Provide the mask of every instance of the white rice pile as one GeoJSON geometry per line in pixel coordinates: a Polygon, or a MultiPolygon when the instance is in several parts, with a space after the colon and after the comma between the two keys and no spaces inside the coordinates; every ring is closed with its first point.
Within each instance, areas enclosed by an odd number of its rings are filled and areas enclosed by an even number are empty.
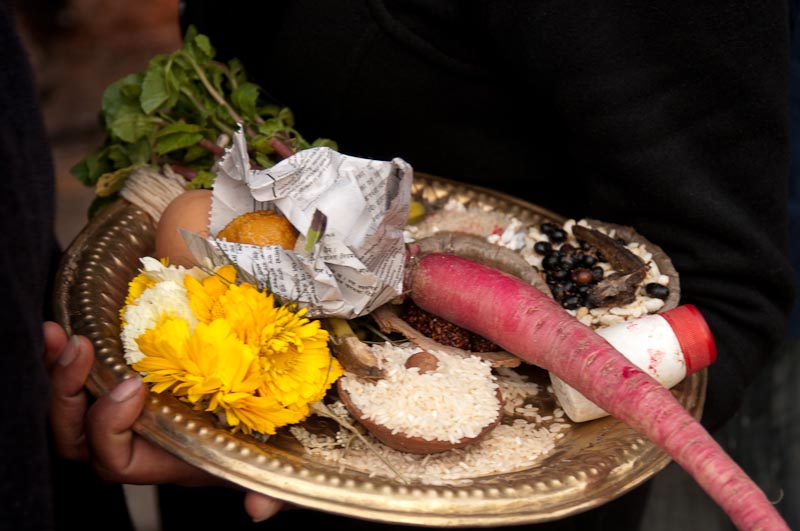
{"type": "MultiPolygon", "coordinates": [[[[503,421],[482,440],[464,448],[436,454],[422,455],[400,452],[387,447],[367,433],[371,448],[343,428],[333,437],[314,435],[297,425],[290,430],[310,455],[335,463],[343,469],[360,471],[371,476],[396,478],[398,473],[407,480],[432,485],[464,486],[483,476],[508,473],[533,467],[554,448],[556,443],[572,426],[558,407],[552,413],[543,415],[535,404],[542,388],[512,369],[498,368],[494,375],[494,384],[500,387],[504,400],[503,421]]],[[[428,407],[441,402],[458,401],[461,397],[441,393],[431,400],[428,392],[428,407]]],[[[338,414],[353,422],[340,401],[329,406],[338,414]]],[[[395,389],[393,402],[387,405],[396,409],[406,390],[395,389]]]]}
{"type": "Polygon", "coordinates": [[[441,352],[429,352],[437,357],[438,363],[436,370],[422,374],[417,368],[406,369],[406,360],[421,349],[414,347],[400,347],[387,343],[382,346],[374,346],[373,350],[384,373],[384,378],[374,382],[346,373],[339,382],[354,404],[366,418],[384,426],[394,432],[430,440],[447,441],[456,443],[463,439],[476,437],[488,425],[496,420],[500,406],[497,395],[498,386],[487,362],[475,356],[465,358],[441,352]]]}

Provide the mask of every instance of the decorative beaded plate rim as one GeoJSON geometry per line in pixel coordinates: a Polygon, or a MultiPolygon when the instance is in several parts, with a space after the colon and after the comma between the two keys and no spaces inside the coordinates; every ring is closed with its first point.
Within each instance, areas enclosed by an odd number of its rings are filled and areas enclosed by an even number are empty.
{"type": "MultiPolygon", "coordinates": [[[[671,461],[665,453],[611,416],[576,426],[537,465],[512,473],[475,477],[470,486],[430,485],[418,482],[406,485],[394,480],[344,468],[305,453],[300,445],[288,438],[270,438],[266,443],[216,427],[212,416],[200,414],[170,395],[149,393],[144,410],[134,427],[137,433],[189,463],[240,486],[308,508],[376,521],[442,527],[515,525],[555,520],[599,506],[624,494],[659,472],[671,461]]],[[[139,258],[153,252],[155,224],[149,214],[121,199],[90,221],[65,251],[57,276],[54,302],[57,319],[70,334],[84,334],[94,343],[96,358],[87,387],[97,397],[135,373],[124,361],[119,332],[119,313],[129,284],[140,266],[139,258]]],[[[528,224],[546,220],[563,221],[563,217],[533,204],[494,191],[424,174],[416,174],[412,193],[430,203],[440,203],[452,199],[489,209],[501,209],[528,224]]],[[[702,413],[708,374],[704,371],[690,376],[672,390],[676,397],[698,419],[702,413]]]]}

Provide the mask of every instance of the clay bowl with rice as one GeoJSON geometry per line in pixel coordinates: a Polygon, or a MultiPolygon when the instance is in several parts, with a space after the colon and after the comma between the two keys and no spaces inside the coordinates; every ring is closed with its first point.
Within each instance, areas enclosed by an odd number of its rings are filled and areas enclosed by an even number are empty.
{"type": "Polygon", "coordinates": [[[474,363],[466,358],[442,352],[434,353],[413,348],[398,356],[383,356],[384,378],[376,381],[360,379],[353,375],[346,375],[337,382],[338,396],[355,419],[383,444],[398,451],[416,454],[431,454],[464,448],[483,439],[495,428],[502,418],[502,395],[491,373],[491,366],[481,363],[474,363]]]}

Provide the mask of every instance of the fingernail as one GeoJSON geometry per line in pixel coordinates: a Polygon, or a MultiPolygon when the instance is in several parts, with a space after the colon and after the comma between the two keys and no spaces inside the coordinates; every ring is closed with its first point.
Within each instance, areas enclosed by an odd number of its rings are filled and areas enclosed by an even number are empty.
{"type": "Polygon", "coordinates": [[[71,336],[64,348],[62,353],[59,357],[57,361],[61,366],[67,366],[75,360],[80,350],[80,339],[76,336],[71,336]]]}
{"type": "Polygon", "coordinates": [[[116,402],[124,402],[136,393],[143,383],[140,375],[136,375],[125,380],[119,384],[109,393],[109,397],[116,402]]]}

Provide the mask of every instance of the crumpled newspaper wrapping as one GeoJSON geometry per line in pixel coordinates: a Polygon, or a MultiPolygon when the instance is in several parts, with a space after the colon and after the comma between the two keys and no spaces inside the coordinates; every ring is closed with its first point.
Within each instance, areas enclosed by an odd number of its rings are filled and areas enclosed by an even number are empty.
{"type": "Polygon", "coordinates": [[[213,192],[208,239],[184,231],[183,236],[196,259],[201,263],[221,264],[234,263],[244,272],[248,280],[271,291],[283,302],[294,302],[306,310],[309,317],[340,317],[348,319],[364,315],[401,294],[406,256],[403,235],[411,201],[412,167],[399,157],[389,161],[378,161],[348,156],[324,147],[303,150],[265,170],[251,170],[244,135],[239,131],[234,136],[233,143],[218,165],[213,192]],[[274,209],[285,215],[301,235],[294,250],[286,250],[278,246],[259,246],[229,242],[214,238],[225,225],[239,215],[258,209],[274,209]],[[327,216],[326,231],[308,254],[304,251],[306,238],[316,209],[327,216]]]}

